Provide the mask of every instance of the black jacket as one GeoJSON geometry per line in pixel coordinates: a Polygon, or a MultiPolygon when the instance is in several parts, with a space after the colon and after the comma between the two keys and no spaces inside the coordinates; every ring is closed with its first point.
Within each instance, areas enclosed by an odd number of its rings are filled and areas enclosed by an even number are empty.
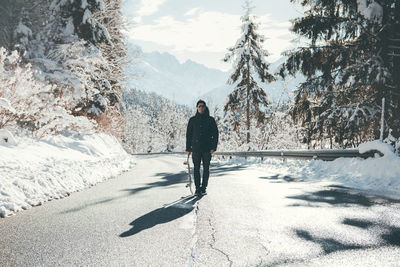
{"type": "Polygon", "coordinates": [[[216,151],[218,143],[218,131],[216,123],[214,118],[209,115],[208,107],[203,114],[197,112],[196,115],[190,118],[187,128],[186,137],[186,151],[192,152],[208,152],[212,150],[216,151]]]}

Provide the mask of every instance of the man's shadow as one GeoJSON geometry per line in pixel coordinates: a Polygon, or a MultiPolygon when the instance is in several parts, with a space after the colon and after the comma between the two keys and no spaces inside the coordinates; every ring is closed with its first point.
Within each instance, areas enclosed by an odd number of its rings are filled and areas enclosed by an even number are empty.
{"type": "Polygon", "coordinates": [[[201,199],[201,197],[193,196],[189,196],[173,202],[162,207],[152,211],[136,219],[129,224],[133,227],[131,229],[121,234],[120,233],[120,237],[126,237],[134,235],[142,231],[153,227],[159,224],[167,223],[183,216],[191,212],[194,208],[196,202],[201,199]]]}

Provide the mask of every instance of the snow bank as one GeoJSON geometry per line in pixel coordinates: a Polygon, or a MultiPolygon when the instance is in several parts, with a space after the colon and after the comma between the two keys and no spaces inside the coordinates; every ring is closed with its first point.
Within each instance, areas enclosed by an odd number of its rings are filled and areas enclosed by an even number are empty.
{"type": "Polygon", "coordinates": [[[0,145],[7,146],[13,146],[17,145],[17,144],[14,137],[13,136],[8,130],[4,129],[0,129],[0,145]]]}
{"type": "Polygon", "coordinates": [[[393,157],[395,156],[394,152],[394,148],[390,145],[379,140],[375,140],[373,141],[367,142],[360,145],[359,146],[358,148],[360,153],[362,154],[372,150],[376,150],[380,152],[386,157],[393,157]]]}
{"type": "Polygon", "coordinates": [[[234,159],[230,161],[233,163],[258,163],[258,167],[263,169],[268,177],[289,177],[300,180],[307,181],[317,180],[320,181],[327,181],[367,192],[373,194],[391,198],[400,199],[400,158],[391,152],[389,153],[390,149],[382,144],[377,144],[377,142],[371,142],[362,147],[368,150],[371,148],[376,149],[385,154],[385,157],[364,159],[360,158],[340,158],[333,161],[328,161],[314,160],[310,161],[302,160],[290,160],[284,161],[274,158],[268,158],[262,161],[259,159],[250,159],[246,161],[243,159],[234,159]]]}
{"type": "Polygon", "coordinates": [[[48,200],[62,198],[74,192],[116,176],[129,169],[133,166],[133,158],[126,153],[118,141],[113,137],[103,134],[80,136],[57,136],[40,140],[35,140],[27,138],[17,138],[18,145],[13,147],[0,145],[0,216],[6,216],[29,207],[39,205],[48,200]]]}
{"type": "Polygon", "coordinates": [[[309,169],[313,172],[308,179],[323,179],[339,182],[342,185],[367,191],[375,194],[393,198],[400,199],[400,158],[395,156],[391,157],[371,158],[366,159],[352,158],[341,158],[331,162],[315,161],[309,162],[305,169],[309,169]]]}

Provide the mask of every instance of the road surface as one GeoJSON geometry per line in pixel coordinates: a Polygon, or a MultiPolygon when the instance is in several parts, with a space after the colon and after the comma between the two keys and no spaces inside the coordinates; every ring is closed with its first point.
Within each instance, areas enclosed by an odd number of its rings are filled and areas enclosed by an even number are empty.
{"type": "Polygon", "coordinates": [[[400,266],[400,203],[393,200],[363,195],[354,190],[326,182],[305,182],[288,177],[268,176],[261,167],[253,165],[230,165],[212,162],[211,176],[207,195],[201,198],[190,198],[185,187],[186,175],[183,156],[139,156],[135,168],[117,178],[105,182],[83,191],[74,193],[68,198],[49,202],[11,217],[0,219],[0,266],[255,266],[400,266]]]}

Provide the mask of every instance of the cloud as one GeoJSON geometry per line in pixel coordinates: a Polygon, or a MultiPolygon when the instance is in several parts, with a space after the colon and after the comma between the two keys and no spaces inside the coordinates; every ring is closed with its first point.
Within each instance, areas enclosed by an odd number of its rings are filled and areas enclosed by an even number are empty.
{"type": "MultiPolygon", "coordinates": [[[[222,55],[215,61],[220,61],[229,48],[235,44],[241,33],[241,15],[237,14],[231,14],[213,11],[203,11],[195,8],[188,11],[182,19],[178,20],[171,16],[165,16],[157,18],[150,24],[139,24],[134,28],[129,31],[128,37],[132,40],[155,43],[161,47],[170,47],[169,53],[180,54],[183,50],[188,54],[210,53],[222,55]]],[[[290,22],[273,20],[270,15],[257,16],[260,24],[259,33],[264,35],[266,39],[264,46],[271,55],[268,59],[271,61],[279,59],[281,52],[293,46],[290,41],[294,36],[289,33],[290,22]]]]}
{"type": "Polygon", "coordinates": [[[148,16],[153,14],[157,12],[162,4],[166,2],[166,0],[141,0],[141,2],[138,11],[136,12],[139,17],[148,16]]]}
{"type": "Polygon", "coordinates": [[[187,17],[188,16],[192,16],[196,14],[200,9],[201,8],[196,7],[198,8],[193,8],[186,12],[186,13],[183,15],[187,17]]]}

